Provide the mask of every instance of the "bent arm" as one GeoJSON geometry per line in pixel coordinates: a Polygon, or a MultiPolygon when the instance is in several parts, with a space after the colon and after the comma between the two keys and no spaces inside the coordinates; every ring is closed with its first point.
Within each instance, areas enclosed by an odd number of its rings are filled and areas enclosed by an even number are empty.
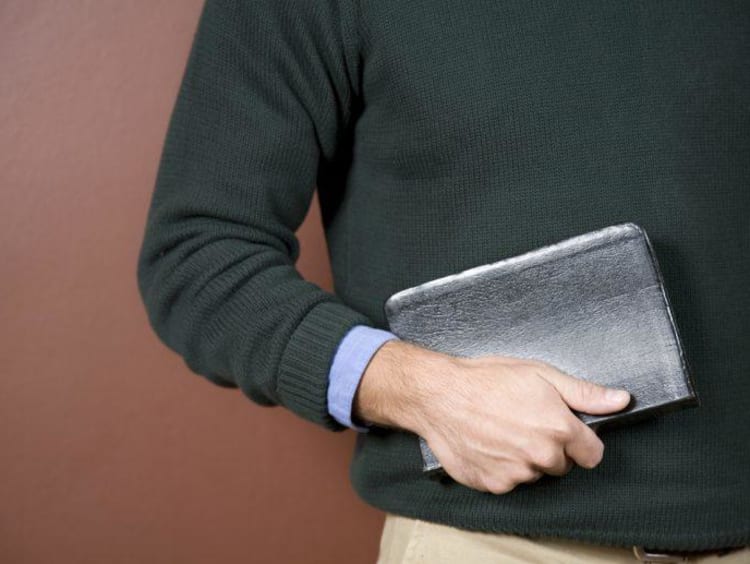
{"type": "Polygon", "coordinates": [[[292,0],[206,0],[168,127],[138,262],[137,281],[152,327],[163,342],[183,357],[190,369],[220,385],[237,386],[259,405],[283,405],[304,418],[336,432],[346,429],[327,410],[328,374],[336,348],[349,329],[356,325],[373,325],[370,319],[314,284],[303,279],[294,266],[300,249],[295,234],[310,205],[321,160],[334,158],[340,131],[350,117],[348,107],[352,95],[347,64],[349,7],[344,2],[292,0]]]}

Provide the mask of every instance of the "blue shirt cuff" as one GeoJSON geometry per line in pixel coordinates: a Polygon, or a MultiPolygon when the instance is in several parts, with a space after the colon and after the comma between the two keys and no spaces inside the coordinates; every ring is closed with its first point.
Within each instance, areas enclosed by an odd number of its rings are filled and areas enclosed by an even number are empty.
{"type": "Polygon", "coordinates": [[[354,397],[362,376],[373,355],[387,340],[398,339],[396,335],[388,331],[364,325],[356,325],[348,331],[338,346],[329,374],[329,385],[327,393],[328,411],[341,424],[360,432],[368,432],[370,427],[354,424],[351,419],[354,397]]]}

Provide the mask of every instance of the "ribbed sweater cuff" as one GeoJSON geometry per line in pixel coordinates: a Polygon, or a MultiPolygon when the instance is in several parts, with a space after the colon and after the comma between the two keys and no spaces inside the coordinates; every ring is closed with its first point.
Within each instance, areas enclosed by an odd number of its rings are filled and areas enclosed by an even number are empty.
{"type": "Polygon", "coordinates": [[[304,418],[333,431],[342,431],[348,428],[332,417],[328,410],[327,397],[330,370],[337,347],[347,332],[355,325],[373,325],[368,317],[341,303],[328,301],[316,305],[304,318],[290,338],[280,364],[277,383],[277,389],[280,401],[284,406],[304,418]]]}

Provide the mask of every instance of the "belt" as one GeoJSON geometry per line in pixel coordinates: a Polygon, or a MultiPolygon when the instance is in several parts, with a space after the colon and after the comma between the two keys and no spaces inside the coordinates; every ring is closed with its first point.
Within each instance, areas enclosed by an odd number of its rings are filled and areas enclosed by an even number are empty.
{"type": "Polygon", "coordinates": [[[653,551],[643,546],[635,545],[632,547],[637,560],[644,562],[663,563],[688,562],[688,558],[695,557],[700,557],[712,555],[724,555],[735,551],[745,549],[747,545],[716,549],[689,551],[653,551]]]}

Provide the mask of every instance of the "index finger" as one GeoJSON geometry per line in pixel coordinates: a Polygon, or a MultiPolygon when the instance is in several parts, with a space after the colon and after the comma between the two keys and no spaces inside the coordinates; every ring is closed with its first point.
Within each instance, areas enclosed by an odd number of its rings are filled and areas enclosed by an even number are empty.
{"type": "Polygon", "coordinates": [[[574,429],[569,440],[565,443],[564,448],[566,453],[575,463],[584,468],[591,469],[598,465],[603,457],[604,445],[594,430],[593,430],[579,419],[571,414],[575,421],[572,425],[574,429]]]}

